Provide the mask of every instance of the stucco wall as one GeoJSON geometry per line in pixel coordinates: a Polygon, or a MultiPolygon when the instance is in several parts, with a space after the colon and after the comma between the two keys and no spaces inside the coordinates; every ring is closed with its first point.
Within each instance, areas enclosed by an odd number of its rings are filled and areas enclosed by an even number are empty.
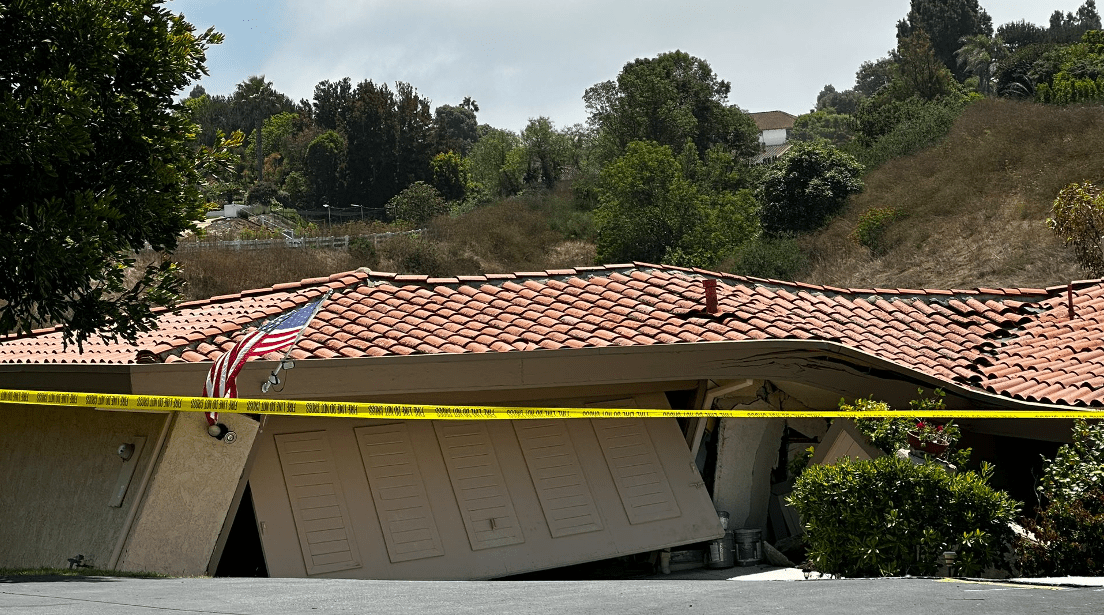
{"type": "Polygon", "coordinates": [[[99,411],[91,409],[0,404],[0,563],[0,567],[68,566],[67,559],[81,553],[91,565],[108,566],[135,498],[138,484],[153,456],[153,449],[167,415],[99,411]],[[121,507],[109,507],[124,462],[117,453],[120,444],[134,442],[136,435],[146,438],[141,454],[134,458],[134,474],[121,507]]]}
{"type": "Polygon", "coordinates": [[[202,413],[178,413],[165,445],[163,454],[147,489],[147,494],[134,524],[117,568],[121,570],[141,570],[188,576],[205,574],[210,560],[258,431],[258,424],[247,416],[221,414],[218,419],[236,433],[236,440],[232,443],[215,439],[207,434],[207,423],[202,413]]]}
{"type": "Polygon", "coordinates": [[[749,419],[728,418],[722,419],[719,435],[713,498],[717,510],[727,511],[730,515],[731,528],[765,528],[770,494],[770,473],[777,463],[780,441],[785,424],[784,419],[749,419]]]}
{"type": "Polygon", "coordinates": [[[760,133],[760,143],[766,146],[781,145],[787,142],[788,136],[788,129],[775,129],[773,130],[765,130],[760,133]]]}

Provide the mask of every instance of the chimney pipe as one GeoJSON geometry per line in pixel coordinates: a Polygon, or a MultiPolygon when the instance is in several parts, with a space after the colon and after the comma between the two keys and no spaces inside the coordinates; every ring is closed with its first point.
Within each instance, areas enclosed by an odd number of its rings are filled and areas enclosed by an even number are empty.
{"type": "Polygon", "coordinates": [[[1070,282],[1067,287],[1067,292],[1068,314],[1070,320],[1074,320],[1075,316],[1073,294],[1073,289],[1072,282],[1070,282]]]}
{"type": "Polygon", "coordinates": [[[718,313],[717,288],[717,281],[714,279],[704,279],[703,283],[705,291],[706,301],[706,311],[709,313],[714,314],[718,313]]]}

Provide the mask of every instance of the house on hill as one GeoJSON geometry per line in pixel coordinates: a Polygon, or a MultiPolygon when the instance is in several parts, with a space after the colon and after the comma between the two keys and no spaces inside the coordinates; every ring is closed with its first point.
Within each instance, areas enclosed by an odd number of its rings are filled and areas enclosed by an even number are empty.
{"type": "Polygon", "coordinates": [[[790,132],[793,128],[796,117],[787,112],[777,111],[759,112],[749,114],[755,123],[760,133],[759,139],[760,153],[751,159],[751,164],[763,164],[771,162],[781,156],[793,146],[789,139],[790,132]]]}
{"type": "MultiPolygon", "coordinates": [[[[198,396],[210,365],[252,326],[334,290],[290,355],[297,362],[280,387],[260,392],[281,356],[267,355],[246,365],[237,380],[241,397],[421,404],[670,409],[835,409],[839,399],[872,395],[901,408],[922,389],[944,389],[948,408],[1024,410],[1104,406],[1104,282],[1085,281],[1048,289],[846,289],[734,276],[702,270],[639,263],[538,272],[445,278],[356,271],[187,303],[159,315],[159,330],[141,334],[135,344],[88,342],[83,353],[63,345],[60,331],[48,329],[0,341],[0,388],[121,394],[198,396]]],[[[211,438],[202,414],[167,411],[123,412],[84,408],[4,404],[0,446],[1,566],[63,566],[78,553],[98,567],[207,575],[236,568],[284,577],[439,579],[491,578],[709,540],[723,533],[714,510],[730,511],[733,526],[771,529],[768,513],[781,459],[794,442],[816,441],[828,428],[823,419],[601,419],[424,421],[290,416],[221,415],[235,440],[211,438]]],[[[1069,424],[1058,421],[973,419],[958,421],[976,457],[997,462],[1011,488],[1041,452],[1068,439],[1069,424]]]]}

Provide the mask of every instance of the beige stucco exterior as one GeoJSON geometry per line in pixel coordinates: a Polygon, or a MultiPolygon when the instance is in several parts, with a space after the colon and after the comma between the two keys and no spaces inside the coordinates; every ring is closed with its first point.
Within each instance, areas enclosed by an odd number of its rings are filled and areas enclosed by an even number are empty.
{"type": "Polygon", "coordinates": [[[139,484],[155,456],[153,449],[167,418],[166,414],[149,414],[106,412],[81,408],[5,405],[0,407],[0,514],[0,567],[66,567],[68,558],[83,554],[87,563],[108,568],[139,495],[139,484]],[[135,466],[120,507],[109,506],[126,463],[117,455],[120,444],[135,442],[135,436],[146,439],[142,452],[130,461],[135,466]]]}
{"type": "Polygon", "coordinates": [[[178,413],[169,433],[162,454],[116,568],[131,571],[152,571],[181,576],[192,576],[206,574],[225,523],[233,518],[230,512],[258,430],[258,423],[247,416],[223,414],[218,419],[236,434],[235,441],[218,440],[208,435],[206,419],[199,413],[178,413]]]}

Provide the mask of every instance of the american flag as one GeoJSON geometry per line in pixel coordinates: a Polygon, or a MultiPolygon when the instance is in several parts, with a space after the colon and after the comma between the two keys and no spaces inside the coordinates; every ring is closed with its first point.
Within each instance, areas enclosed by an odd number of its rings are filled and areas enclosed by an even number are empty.
{"type": "Polygon", "coordinates": [[[292,311],[273,318],[254,331],[247,334],[228,351],[217,359],[208,374],[203,391],[205,397],[237,398],[236,377],[249,358],[288,349],[296,342],[303,329],[308,325],[330,293],[328,291],[325,295],[292,311]]]}

